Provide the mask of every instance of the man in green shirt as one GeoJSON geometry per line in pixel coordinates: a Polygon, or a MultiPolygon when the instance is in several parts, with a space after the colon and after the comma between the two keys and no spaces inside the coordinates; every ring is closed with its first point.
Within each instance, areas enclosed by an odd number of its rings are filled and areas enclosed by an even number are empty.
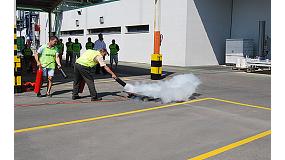
{"type": "Polygon", "coordinates": [[[22,51],[24,47],[25,43],[25,39],[22,35],[21,37],[17,37],[17,49],[18,51],[22,51]]]}
{"type": "Polygon", "coordinates": [[[57,44],[56,46],[57,48],[58,49],[60,62],[62,62],[62,57],[64,49],[64,45],[62,41],[64,40],[60,39],[57,44]]]}
{"type": "Polygon", "coordinates": [[[79,43],[77,37],[75,40],[75,43],[72,44],[73,58],[72,62],[73,66],[74,64],[76,60],[76,59],[80,57],[80,51],[82,48],[81,43],[79,43]]]}
{"type": "MultiPolygon", "coordinates": [[[[48,81],[47,88],[46,96],[52,97],[51,96],[52,79],[54,75],[54,72],[57,62],[58,68],[61,68],[61,64],[60,62],[58,49],[54,46],[57,44],[58,40],[59,39],[55,36],[51,36],[50,39],[50,41],[46,44],[41,46],[38,50],[34,55],[38,67],[42,67],[44,77],[47,77],[48,81]]],[[[41,97],[41,93],[38,93],[37,96],[40,97],[41,97]]]]}
{"type": "Polygon", "coordinates": [[[90,37],[89,36],[88,41],[85,46],[86,50],[91,49],[95,48],[94,47],[94,43],[92,42],[90,37]]]}
{"type": "Polygon", "coordinates": [[[26,43],[21,51],[22,55],[23,53],[24,64],[24,68],[28,71],[26,72],[30,72],[32,69],[32,65],[31,67],[32,61],[32,57],[33,53],[31,49],[31,43],[32,43],[28,38],[26,42],[26,43]]]}
{"type": "Polygon", "coordinates": [[[68,39],[68,42],[66,42],[66,66],[71,66],[73,54],[72,46],[73,42],[72,43],[70,36],[68,39]]]}
{"type": "Polygon", "coordinates": [[[116,66],[114,67],[117,68],[118,62],[118,52],[120,49],[118,45],[116,44],[114,38],[112,41],[112,44],[109,45],[110,53],[110,61],[111,69],[113,65],[113,61],[115,61],[116,66]]]}

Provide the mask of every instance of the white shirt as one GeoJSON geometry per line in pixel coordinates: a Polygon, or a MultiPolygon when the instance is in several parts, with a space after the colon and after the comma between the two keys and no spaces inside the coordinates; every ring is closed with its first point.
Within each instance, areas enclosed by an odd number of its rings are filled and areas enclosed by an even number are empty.
{"type": "Polygon", "coordinates": [[[94,46],[94,50],[99,50],[103,48],[106,49],[106,45],[104,41],[100,41],[99,39],[95,41],[94,46]]]}
{"type": "Polygon", "coordinates": [[[97,60],[100,65],[100,67],[102,67],[106,66],[106,63],[104,61],[102,56],[101,55],[97,56],[95,58],[96,62],[97,60]]]}

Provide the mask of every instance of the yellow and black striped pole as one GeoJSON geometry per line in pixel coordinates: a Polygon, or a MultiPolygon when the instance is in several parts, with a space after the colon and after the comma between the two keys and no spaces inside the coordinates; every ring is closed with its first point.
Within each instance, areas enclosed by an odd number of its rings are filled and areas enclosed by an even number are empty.
{"type": "Polygon", "coordinates": [[[155,0],[155,10],[154,27],[154,52],[151,56],[151,79],[154,80],[158,80],[162,78],[162,56],[160,52],[161,39],[160,28],[160,0],[155,0]]]}
{"type": "Polygon", "coordinates": [[[18,51],[17,44],[17,33],[16,26],[14,26],[14,56],[18,55],[17,54],[17,49],[18,51]]]}
{"type": "Polygon", "coordinates": [[[21,64],[21,60],[20,56],[17,56],[17,39],[16,26],[14,26],[14,91],[15,93],[19,93],[22,92],[22,73],[21,64]]]}
{"type": "Polygon", "coordinates": [[[151,59],[151,79],[153,80],[157,80],[161,79],[162,71],[162,55],[160,54],[152,54],[151,59]]]}

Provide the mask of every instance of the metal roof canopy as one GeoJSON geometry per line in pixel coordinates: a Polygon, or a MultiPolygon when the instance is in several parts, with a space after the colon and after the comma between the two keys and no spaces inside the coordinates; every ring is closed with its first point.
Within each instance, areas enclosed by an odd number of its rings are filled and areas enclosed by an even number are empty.
{"type": "Polygon", "coordinates": [[[17,10],[33,10],[37,11],[50,12],[56,8],[63,0],[16,0],[16,6],[17,10]]]}
{"type": "Polygon", "coordinates": [[[119,1],[117,0],[16,0],[16,9],[19,10],[28,10],[33,11],[48,12],[49,34],[49,38],[51,35],[51,13],[61,12],[69,10],[81,8],[100,4],[105,3],[116,1],[119,1]]]}
{"type": "Polygon", "coordinates": [[[81,8],[94,5],[116,1],[119,1],[117,0],[16,0],[16,9],[19,10],[28,10],[46,12],[60,12],[75,9],[81,8]]]}

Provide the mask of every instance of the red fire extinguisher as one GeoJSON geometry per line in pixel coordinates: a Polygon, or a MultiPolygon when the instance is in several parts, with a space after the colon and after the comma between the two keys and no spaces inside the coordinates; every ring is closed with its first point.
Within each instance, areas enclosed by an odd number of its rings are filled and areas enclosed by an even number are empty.
{"type": "Polygon", "coordinates": [[[34,92],[38,94],[40,91],[42,81],[42,77],[43,73],[42,67],[38,67],[40,68],[38,69],[36,75],[36,79],[35,83],[34,92]]]}

